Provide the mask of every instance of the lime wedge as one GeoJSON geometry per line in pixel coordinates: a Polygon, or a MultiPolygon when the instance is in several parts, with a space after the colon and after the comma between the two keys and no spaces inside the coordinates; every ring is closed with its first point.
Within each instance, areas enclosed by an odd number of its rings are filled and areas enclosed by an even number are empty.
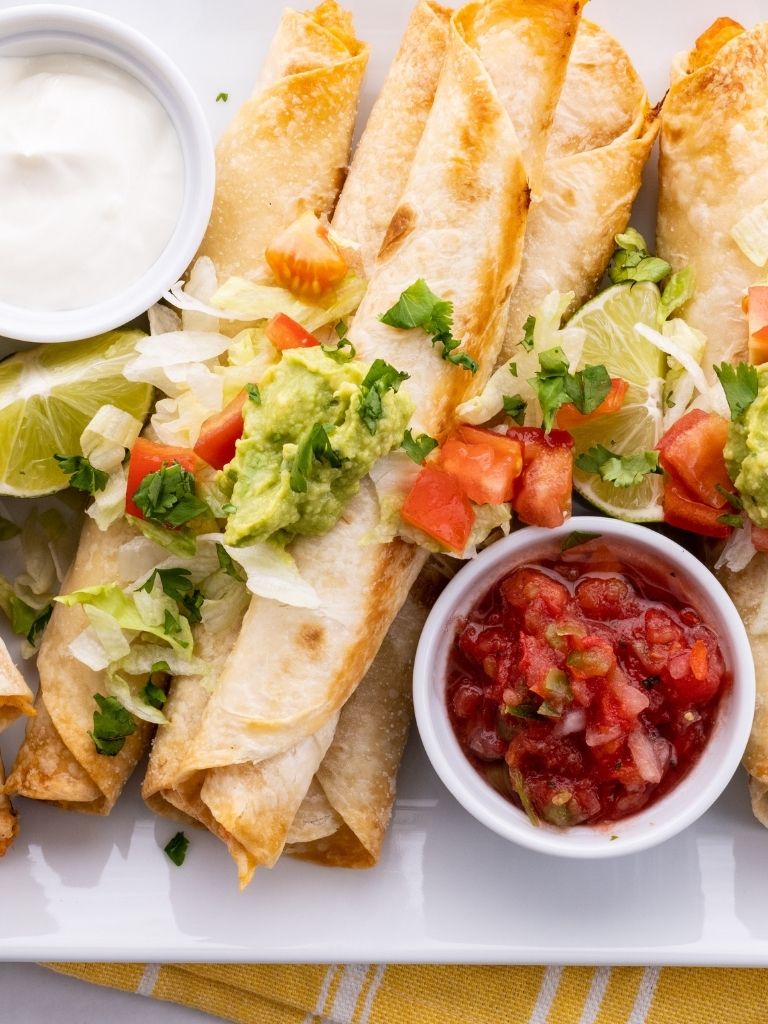
{"type": "MultiPolygon", "coordinates": [[[[611,377],[621,377],[630,383],[621,411],[603,416],[572,430],[577,455],[598,443],[620,454],[628,455],[655,448],[661,435],[663,379],[666,367],[664,355],[634,330],[634,324],[642,323],[655,328],[660,293],[655,284],[648,282],[634,284],[627,282],[608,288],[582,307],[569,321],[569,326],[581,327],[588,333],[579,366],[604,364],[611,377]]],[[[640,485],[619,489],[597,476],[574,469],[574,486],[581,496],[610,516],[632,522],[662,521],[662,478],[654,473],[646,476],[640,485]]]]}
{"type": "Polygon", "coordinates": [[[27,497],[49,493],[63,489],[68,482],[53,458],[54,454],[81,454],[80,437],[86,425],[102,405],[111,404],[143,420],[149,411],[154,389],[150,385],[128,381],[121,375],[126,363],[135,356],[135,343],[144,335],[139,331],[117,331],[75,343],[42,345],[16,355],[0,363],[0,494],[27,497]]]}

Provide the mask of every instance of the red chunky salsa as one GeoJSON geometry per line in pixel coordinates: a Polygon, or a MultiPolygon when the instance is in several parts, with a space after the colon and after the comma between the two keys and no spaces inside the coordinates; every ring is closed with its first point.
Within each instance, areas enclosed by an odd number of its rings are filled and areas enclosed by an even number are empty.
{"type": "Polygon", "coordinates": [[[604,545],[593,541],[588,546],[517,568],[501,579],[459,624],[448,664],[447,702],[452,725],[467,757],[489,783],[527,812],[532,821],[564,826],[614,821],[638,811],[671,789],[697,760],[710,735],[719,697],[729,678],[716,636],[693,607],[677,594],[674,581],[665,582],[649,568],[619,561],[604,545]]]}

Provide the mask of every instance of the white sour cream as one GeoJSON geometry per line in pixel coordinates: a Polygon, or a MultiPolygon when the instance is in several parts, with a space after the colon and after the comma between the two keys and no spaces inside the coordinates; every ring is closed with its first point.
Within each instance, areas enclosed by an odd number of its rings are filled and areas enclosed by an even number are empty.
{"type": "Polygon", "coordinates": [[[184,191],[184,164],[179,140],[171,120],[159,102],[135,77],[103,60],[69,53],[23,57],[0,57],[0,301],[36,311],[64,311],[88,307],[124,291],[147,271],[164,249],[177,223],[184,191]]]}

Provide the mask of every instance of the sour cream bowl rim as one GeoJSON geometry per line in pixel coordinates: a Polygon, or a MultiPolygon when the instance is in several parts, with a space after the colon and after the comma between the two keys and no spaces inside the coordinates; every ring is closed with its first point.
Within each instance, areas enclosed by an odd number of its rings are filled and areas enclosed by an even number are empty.
{"type": "Polygon", "coordinates": [[[109,16],[76,7],[48,4],[13,7],[0,12],[0,56],[32,56],[47,53],[69,53],[102,59],[132,75],[159,101],[179,139],[184,169],[184,195],[172,235],[156,259],[137,280],[128,281],[120,292],[95,304],[67,311],[35,311],[0,301],[0,336],[24,342],[45,343],[69,341],[94,336],[124,325],[148,309],[184,273],[198,249],[211,215],[215,183],[215,164],[213,146],[206,116],[189,82],[167,54],[137,30],[109,16]]]}
{"type": "Polygon", "coordinates": [[[528,526],[495,543],[460,570],[439,597],[427,619],[418,647],[413,672],[415,717],[423,744],[437,775],[461,805],[481,823],[504,838],[535,851],[572,858],[597,859],[632,854],[665,842],[698,819],[719,797],[739,766],[751,729],[755,703],[755,671],[747,633],[738,612],[722,586],[700,561],[673,541],[643,526],[594,516],[579,516],[552,530],[528,526]],[[560,829],[544,823],[535,828],[524,812],[496,792],[475,769],[462,750],[449,719],[446,697],[446,666],[457,623],[495,583],[546,546],[553,546],[576,530],[596,533],[625,551],[629,548],[655,556],[691,583],[692,603],[716,632],[733,678],[730,688],[722,694],[711,735],[695,764],[674,788],[642,811],[615,822],[560,829]]]}

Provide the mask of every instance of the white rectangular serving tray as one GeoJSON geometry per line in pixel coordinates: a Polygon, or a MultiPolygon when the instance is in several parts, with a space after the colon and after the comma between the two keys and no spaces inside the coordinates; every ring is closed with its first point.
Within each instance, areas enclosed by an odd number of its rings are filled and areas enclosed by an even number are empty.
{"type": "MultiPolygon", "coordinates": [[[[380,865],[367,872],[335,870],[283,859],[274,870],[259,872],[247,892],[238,893],[235,869],[222,845],[204,832],[190,831],[190,849],[184,866],[178,870],[161,851],[177,826],[149,813],[138,796],[141,767],[110,818],[94,818],[20,800],[22,835],[0,865],[0,960],[274,961],[278,962],[381,961],[513,963],[768,965],[768,833],[753,820],[741,772],[711,811],[680,836],[647,853],[592,864],[551,858],[519,849],[484,829],[462,810],[436,778],[414,734],[402,771],[393,823],[380,865]]],[[[99,0],[81,4],[124,19],[166,49],[192,81],[217,134],[249,92],[284,4],[279,0],[99,0]],[[229,103],[214,102],[221,91],[229,92],[229,103]]],[[[586,14],[615,33],[630,53],[655,103],[664,93],[670,61],[719,15],[729,15],[749,25],[768,17],[768,0],[591,0],[586,14]]],[[[406,22],[411,0],[350,0],[359,33],[373,48],[362,109],[367,114],[406,22]]],[[[635,222],[651,236],[656,173],[651,169],[635,222]]],[[[3,755],[9,765],[23,731],[19,724],[0,738],[3,755]]]]}

